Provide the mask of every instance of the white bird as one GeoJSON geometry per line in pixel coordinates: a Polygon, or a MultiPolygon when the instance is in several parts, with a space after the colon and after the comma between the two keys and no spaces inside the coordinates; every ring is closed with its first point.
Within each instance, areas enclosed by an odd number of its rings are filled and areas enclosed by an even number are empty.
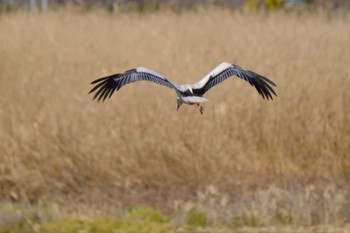
{"type": "Polygon", "coordinates": [[[266,100],[273,99],[272,93],[277,96],[271,85],[276,86],[273,82],[265,77],[235,65],[225,62],[224,61],[197,83],[179,85],[171,81],[164,76],[152,70],[142,67],[135,68],[122,73],[115,74],[95,80],[90,84],[97,84],[90,90],[89,94],[95,91],[97,91],[94,96],[93,100],[98,97],[98,103],[100,100],[104,101],[107,97],[110,98],[114,92],[119,90],[123,86],[129,83],[144,80],[149,81],[175,89],[177,96],[177,111],[183,103],[193,105],[198,108],[201,114],[203,114],[203,108],[201,104],[208,101],[208,100],[202,96],[210,89],[228,78],[234,75],[248,82],[255,87],[258,92],[266,100]]]}

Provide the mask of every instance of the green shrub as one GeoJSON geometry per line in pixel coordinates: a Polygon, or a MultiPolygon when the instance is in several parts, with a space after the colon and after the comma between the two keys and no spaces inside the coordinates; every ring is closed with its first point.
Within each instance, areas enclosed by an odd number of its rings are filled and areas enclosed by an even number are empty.
{"type": "Polygon", "coordinates": [[[200,212],[195,209],[191,209],[187,214],[186,220],[186,224],[189,226],[194,227],[204,227],[206,226],[208,221],[206,216],[205,213],[200,212]]]}
{"type": "Polygon", "coordinates": [[[158,223],[163,223],[168,222],[168,217],[164,215],[161,211],[152,209],[153,208],[145,207],[136,207],[138,208],[134,208],[128,211],[127,216],[128,219],[135,220],[145,220],[158,223]]]}

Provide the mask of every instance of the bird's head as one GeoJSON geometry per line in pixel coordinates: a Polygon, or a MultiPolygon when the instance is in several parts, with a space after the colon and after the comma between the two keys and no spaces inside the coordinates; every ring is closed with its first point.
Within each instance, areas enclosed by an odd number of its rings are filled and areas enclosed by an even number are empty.
{"type": "Polygon", "coordinates": [[[187,88],[191,93],[193,96],[193,91],[191,86],[189,85],[187,85],[187,88]]]}

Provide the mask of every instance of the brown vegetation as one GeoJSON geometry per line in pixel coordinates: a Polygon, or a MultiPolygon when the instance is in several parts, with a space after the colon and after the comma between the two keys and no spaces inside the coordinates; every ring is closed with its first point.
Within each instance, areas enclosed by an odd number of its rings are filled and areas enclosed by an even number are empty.
{"type": "Polygon", "coordinates": [[[191,206],[210,208],[218,216],[239,216],[250,214],[259,217],[259,222],[274,223],[278,217],[269,219],[281,209],[281,221],[306,224],[321,223],[343,224],[349,221],[350,139],[350,55],[349,17],[327,18],[322,14],[303,15],[285,14],[276,12],[269,15],[242,13],[211,9],[177,14],[168,12],[149,14],[123,14],[59,12],[35,15],[17,14],[0,17],[0,142],[0,200],[30,203],[54,202],[67,203],[88,203],[99,207],[121,209],[138,204],[145,204],[166,210],[191,206]],[[253,88],[242,80],[232,79],[216,87],[205,96],[211,101],[205,105],[204,115],[200,115],[194,107],[184,106],[176,113],[176,94],[165,87],[145,82],[128,85],[103,104],[90,101],[93,97],[88,95],[91,81],[102,76],[140,66],[151,68],[179,83],[197,81],[222,61],[231,62],[267,76],[277,84],[278,97],[273,101],[264,101],[253,88]]]}

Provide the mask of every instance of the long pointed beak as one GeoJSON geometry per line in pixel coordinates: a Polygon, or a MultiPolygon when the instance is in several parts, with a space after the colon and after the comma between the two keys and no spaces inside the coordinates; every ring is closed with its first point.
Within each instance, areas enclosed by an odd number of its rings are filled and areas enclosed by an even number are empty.
{"type": "Polygon", "coordinates": [[[177,105],[177,112],[179,109],[180,105],[177,105]]]}

